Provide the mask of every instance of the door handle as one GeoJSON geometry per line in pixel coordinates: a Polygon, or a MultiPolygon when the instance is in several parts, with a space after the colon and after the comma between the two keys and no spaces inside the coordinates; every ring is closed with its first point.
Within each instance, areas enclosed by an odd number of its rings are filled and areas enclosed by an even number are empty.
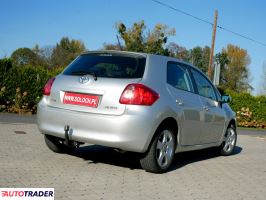
{"type": "Polygon", "coordinates": [[[211,109],[207,106],[203,106],[203,108],[205,111],[209,111],[211,109]]]}
{"type": "Polygon", "coordinates": [[[180,99],[176,99],[176,103],[179,105],[183,105],[183,103],[180,99]]]}

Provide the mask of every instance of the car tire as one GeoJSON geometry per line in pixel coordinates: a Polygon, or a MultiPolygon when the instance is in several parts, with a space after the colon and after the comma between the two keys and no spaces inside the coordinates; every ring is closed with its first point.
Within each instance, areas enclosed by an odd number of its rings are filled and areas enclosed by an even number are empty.
{"type": "Polygon", "coordinates": [[[176,135],[175,135],[173,130],[168,128],[159,128],[155,135],[149,148],[147,152],[140,159],[140,163],[142,168],[149,172],[156,173],[161,173],[166,172],[169,168],[173,160],[175,154],[176,140],[176,135]]]}
{"type": "Polygon", "coordinates": [[[59,153],[66,153],[71,150],[71,147],[67,147],[63,142],[65,141],[63,139],[59,138],[49,135],[44,135],[45,142],[48,148],[54,152],[59,153]]]}
{"type": "Polygon", "coordinates": [[[237,134],[235,126],[231,125],[229,125],[224,136],[223,141],[220,147],[218,148],[220,155],[224,156],[228,156],[232,154],[236,145],[237,138],[237,134]]]}

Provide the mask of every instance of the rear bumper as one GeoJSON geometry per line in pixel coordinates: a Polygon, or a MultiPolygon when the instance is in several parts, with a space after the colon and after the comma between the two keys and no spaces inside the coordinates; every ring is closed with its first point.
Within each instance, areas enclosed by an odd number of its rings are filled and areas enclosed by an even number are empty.
{"type": "Polygon", "coordinates": [[[63,138],[65,137],[64,128],[65,125],[69,125],[70,129],[69,134],[71,140],[116,148],[127,151],[140,152],[144,152],[146,151],[155,131],[157,124],[156,115],[151,107],[141,107],[141,108],[134,106],[129,109],[122,115],[117,116],[111,115],[103,115],[72,111],[48,106],[42,100],[38,105],[37,119],[38,127],[41,133],[63,138]]]}

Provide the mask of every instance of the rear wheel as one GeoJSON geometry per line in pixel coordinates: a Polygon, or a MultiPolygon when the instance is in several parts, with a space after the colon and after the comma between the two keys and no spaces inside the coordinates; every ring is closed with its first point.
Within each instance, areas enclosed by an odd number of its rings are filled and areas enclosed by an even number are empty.
{"type": "Polygon", "coordinates": [[[224,156],[227,156],[232,154],[234,150],[236,144],[237,138],[236,128],[232,125],[230,125],[227,129],[226,133],[225,133],[223,142],[219,148],[220,154],[224,156]]]}
{"type": "Polygon", "coordinates": [[[141,165],[143,169],[150,172],[157,173],[162,173],[168,170],[173,160],[175,152],[176,143],[176,139],[175,135],[171,129],[167,128],[163,128],[158,130],[156,135],[152,142],[148,151],[140,160],[141,165]]]}
{"type": "Polygon", "coordinates": [[[50,135],[44,135],[45,141],[46,144],[48,148],[54,152],[59,153],[66,153],[71,150],[75,148],[73,147],[68,147],[64,144],[64,140],[60,138],[55,137],[50,135]]]}

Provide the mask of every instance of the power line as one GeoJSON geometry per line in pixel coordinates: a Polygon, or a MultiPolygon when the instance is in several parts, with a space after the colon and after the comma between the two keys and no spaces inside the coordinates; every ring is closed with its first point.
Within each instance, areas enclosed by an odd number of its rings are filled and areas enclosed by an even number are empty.
{"type": "Polygon", "coordinates": [[[251,41],[255,43],[259,44],[266,47],[266,44],[257,40],[251,38],[251,37],[235,32],[230,30],[224,27],[222,27],[218,25],[217,28],[219,28],[223,30],[231,33],[235,35],[251,41]]]}
{"type": "MultiPolygon", "coordinates": [[[[157,0],[150,0],[162,6],[170,9],[183,14],[193,18],[199,21],[203,22],[212,26],[213,26],[213,23],[209,21],[193,15],[191,14],[176,8],[172,6],[157,0]]],[[[266,43],[264,43],[250,37],[240,33],[238,33],[227,28],[217,25],[217,28],[222,29],[220,30],[226,31],[230,33],[243,38],[253,42],[261,45],[266,47],[266,43]]]]}
{"type": "Polygon", "coordinates": [[[181,10],[173,7],[160,1],[155,0],[151,0],[154,2],[168,8],[173,10],[177,12],[179,12],[183,14],[191,17],[197,20],[201,21],[210,25],[212,25],[214,24],[204,19],[200,18],[188,13],[181,10]]]}

